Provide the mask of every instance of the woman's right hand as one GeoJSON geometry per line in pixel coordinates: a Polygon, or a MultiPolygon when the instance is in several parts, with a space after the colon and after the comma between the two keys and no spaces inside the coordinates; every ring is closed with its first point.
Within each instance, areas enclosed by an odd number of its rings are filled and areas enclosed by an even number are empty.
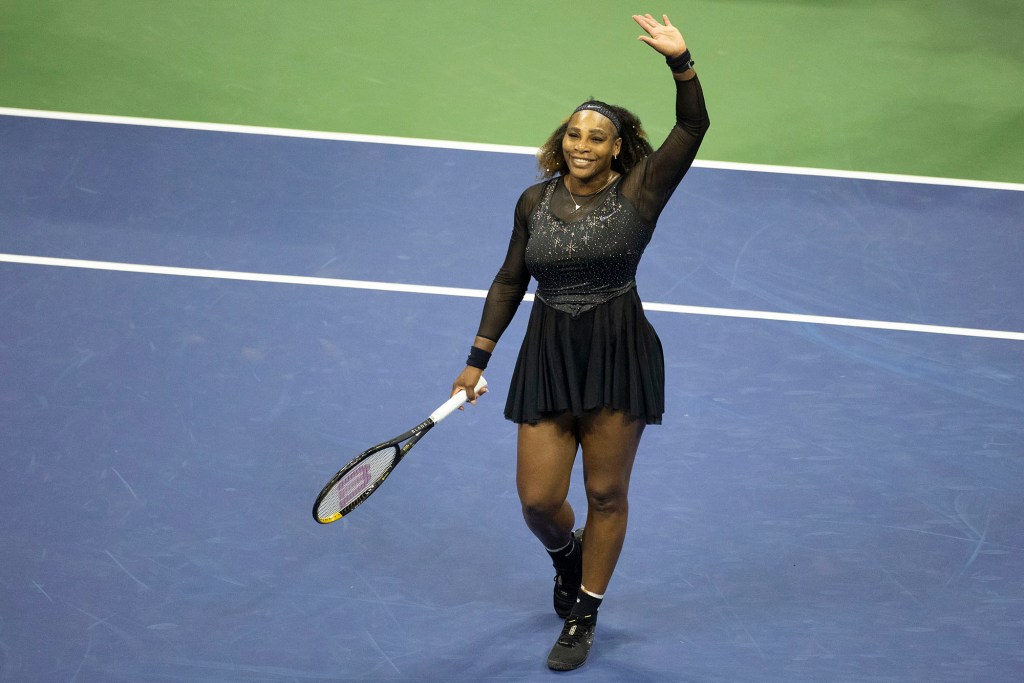
{"type": "MultiPolygon", "coordinates": [[[[456,379],[452,386],[451,397],[461,390],[465,390],[467,398],[470,403],[475,405],[477,398],[488,391],[487,387],[482,387],[478,394],[475,388],[479,381],[483,372],[481,369],[470,366],[466,366],[456,379]]],[[[464,406],[460,406],[459,410],[464,410],[464,406]]]]}

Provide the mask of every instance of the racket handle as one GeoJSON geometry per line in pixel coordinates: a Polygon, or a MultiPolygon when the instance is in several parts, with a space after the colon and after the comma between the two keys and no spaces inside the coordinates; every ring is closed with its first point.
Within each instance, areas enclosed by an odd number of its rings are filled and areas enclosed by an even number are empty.
{"type": "MultiPolygon", "coordinates": [[[[466,400],[466,390],[460,390],[432,413],[429,418],[433,423],[437,424],[461,406],[466,400]]],[[[488,386],[485,379],[482,375],[474,390],[477,392],[488,386]]]]}

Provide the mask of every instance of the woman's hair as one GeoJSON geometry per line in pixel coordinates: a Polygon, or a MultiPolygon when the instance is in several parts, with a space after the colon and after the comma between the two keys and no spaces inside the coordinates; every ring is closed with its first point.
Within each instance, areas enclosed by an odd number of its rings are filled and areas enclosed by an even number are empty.
{"type": "MultiPolygon", "coordinates": [[[[618,157],[612,161],[612,169],[625,175],[640,161],[651,153],[653,149],[638,117],[626,109],[590,98],[585,104],[605,107],[615,113],[621,123],[619,134],[623,142],[618,157]]],[[[566,132],[571,115],[554,131],[539,149],[536,155],[541,178],[545,179],[566,173],[568,169],[562,150],[562,142],[566,132]]]]}

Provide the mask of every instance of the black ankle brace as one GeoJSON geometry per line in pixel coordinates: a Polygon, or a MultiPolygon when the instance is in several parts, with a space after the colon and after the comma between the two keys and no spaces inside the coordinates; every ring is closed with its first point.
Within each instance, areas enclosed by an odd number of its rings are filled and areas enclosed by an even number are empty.
{"type": "Polygon", "coordinates": [[[575,569],[577,561],[577,554],[582,551],[580,545],[577,541],[575,535],[571,535],[570,540],[564,547],[554,551],[548,549],[547,551],[552,560],[554,566],[558,571],[562,571],[575,569]]]}

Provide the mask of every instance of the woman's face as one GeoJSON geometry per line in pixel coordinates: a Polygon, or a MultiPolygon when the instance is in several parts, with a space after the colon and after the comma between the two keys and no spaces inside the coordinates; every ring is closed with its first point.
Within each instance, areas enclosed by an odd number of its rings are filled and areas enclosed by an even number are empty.
{"type": "Polygon", "coordinates": [[[570,173],[576,180],[584,183],[595,180],[604,181],[611,166],[613,157],[617,155],[621,147],[621,139],[616,137],[614,125],[607,117],[595,111],[583,110],[572,115],[562,142],[563,154],[570,173]]]}

